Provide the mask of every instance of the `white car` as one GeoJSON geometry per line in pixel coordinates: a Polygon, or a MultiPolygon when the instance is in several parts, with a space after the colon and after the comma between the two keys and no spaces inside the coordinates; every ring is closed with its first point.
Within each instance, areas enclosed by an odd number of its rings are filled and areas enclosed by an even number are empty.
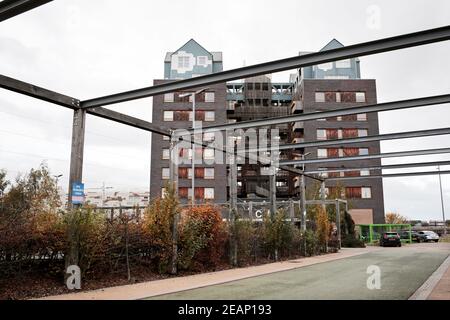
{"type": "Polygon", "coordinates": [[[439,235],[432,231],[419,231],[418,234],[422,235],[423,239],[427,242],[430,241],[438,242],[439,240],[439,235]]]}

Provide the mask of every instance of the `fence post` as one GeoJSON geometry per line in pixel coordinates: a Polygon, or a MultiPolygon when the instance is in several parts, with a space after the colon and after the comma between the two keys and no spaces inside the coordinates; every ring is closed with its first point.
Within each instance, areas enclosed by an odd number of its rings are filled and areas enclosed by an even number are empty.
{"type": "MultiPolygon", "coordinates": [[[[179,163],[178,144],[177,146],[178,139],[172,134],[170,145],[170,182],[174,190],[175,195],[179,194],[178,193],[178,161],[179,163]]],[[[178,224],[179,216],[178,212],[172,212],[173,216],[172,229],[172,252],[171,271],[172,275],[177,273],[178,253],[178,232],[177,228],[178,224]]],[[[192,195],[194,198],[194,190],[192,190],[192,195]]],[[[194,172],[191,173],[194,174],[194,172]]]]}

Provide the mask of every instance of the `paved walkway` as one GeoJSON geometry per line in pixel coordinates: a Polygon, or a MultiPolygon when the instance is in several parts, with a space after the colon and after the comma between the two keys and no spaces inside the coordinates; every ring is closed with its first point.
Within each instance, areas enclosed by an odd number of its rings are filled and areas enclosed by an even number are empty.
{"type": "MultiPolygon", "coordinates": [[[[431,293],[427,298],[427,299],[432,300],[450,300],[450,263],[447,263],[447,268],[445,272],[440,279],[437,284],[434,288],[431,293]]],[[[448,259],[447,257],[447,261],[450,261],[450,255],[448,259]]]]}
{"type": "Polygon", "coordinates": [[[245,300],[262,299],[274,300],[281,299],[315,300],[319,299],[372,300],[384,299],[391,300],[407,300],[418,291],[418,297],[425,300],[428,296],[426,292],[436,287],[432,284],[442,278],[441,270],[447,268],[443,262],[448,258],[450,251],[450,244],[423,243],[417,244],[386,248],[375,248],[367,253],[323,263],[311,265],[293,269],[200,288],[151,297],[148,299],[167,300],[165,299],[190,300],[217,299],[232,300],[241,299],[245,300]],[[370,269],[379,271],[379,287],[372,287],[367,285],[368,280],[375,280],[367,273],[370,269]]]}
{"type": "Polygon", "coordinates": [[[55,296],[45,297],[40,299],[61,300],[131,300],[140,299],[192,289],[225,283],[233,281],[295,269],[326,262],[328,262],[361,255],[370,252],[378,251],[382,248],[374,247],[369,247],[365,248],[343,248],[339,253],[335,253],[319,256],[304,258],[249,267],[232,269],[221,271],[182,277],[178,277],[135,284],[74,293],[55,296]]]}

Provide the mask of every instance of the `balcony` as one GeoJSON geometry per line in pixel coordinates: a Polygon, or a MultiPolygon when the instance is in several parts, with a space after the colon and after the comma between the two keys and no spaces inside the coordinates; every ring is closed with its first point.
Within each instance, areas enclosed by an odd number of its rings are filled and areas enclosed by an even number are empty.
{"type": "Polygon", "coordinates": [[[303,130],[304,126],[304,125],[303,121],[297,121],[299,122],[295,122],[293,125],[293,131],[298,131],[303,130]]]}
{"type": "Polygon", "coordinates": [[[302,113],[303,109],[303,105],[302,101],[298,100],[296,100],[292,102],[291,110],[292,114],[295,114],[302,113]]]}

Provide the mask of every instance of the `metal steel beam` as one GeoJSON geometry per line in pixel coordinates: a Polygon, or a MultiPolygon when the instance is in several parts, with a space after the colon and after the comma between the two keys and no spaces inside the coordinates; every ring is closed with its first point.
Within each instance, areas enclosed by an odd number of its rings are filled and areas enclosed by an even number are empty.
{"type": "Polygon", "coordinates": [[[426,30],[422,31],[353,45],[335,49],[288,58],[230,70],[153,86],[106,96],[83,101],[81,104],[82,108],[88,108],[113,104],[175,91],[204,86],[259,75],[266,74],[319,64],[327,62],[373,54],[417,46],[450,39],[450,26],[447,26],[439,28],[426,30]]]}
{"type": "Polygon", "coordinates": [[[435,161],[433,162],[411,163],[398,164],[384,165],[377,166],[355,167],[327,168],[322,170],[318,169],[319,170],[309,170],[305,171],[305,174],[315,174],[326,173],[347,172],[363,170],[378,170],[395,169],[410,168],[423,167],[436,166],[440,165],[442,166],[446,165],[450,165],[450,161],[435,161]]]}
{"type": "Polygon", "coordinates": [[[304,176],[321,182],[325,180],[324,179],[308,174],[307,174],[301,170],[293,167],[281,165],[281,166],[278,167],[279,169],[290,172],[300,175],[304,175],[304,176]]]}
{"type": "Polygon", "coordinates": [[[0,2],[0,22],[8,19],[45,4],[53,0],[4,0],[0,2]]]}
{"type": "Polygon", "coordinates": [[[154,124],[150,122],[143,120],[130,116],[108,109],[100,107],[95,108],[86,110],[87,113],[93,115],[120,123],[140,129],[148,131],[154,133],[166,136],[171,136],[171,129],[162,127],[154,124]]]}
{"type": "MultiPolygon", "coordinates": [[[[385,134],[351,138],[330,140],[314,141],[280,145],[275,148],[278,150],[287,150],[304,148],[309,147],[317,147],[335,145],[339,145],[348,144],[369,142],[374,141],[389,140],[422,137],[429,136],[450,134],[450,128],[441,128],[439,129],[435,129],[414,131],[394,133],[385,134]]],[[[266,148],[253,149],[249,149],[248,152],[266,151],[270,151],[271,147],[270,146],[266,148]]]]}
{"type": "Polygon", "coordinates": [[[335,181],[350,180],[354,180],[372,178],[382,178],[403,177],[417,176],[428,175],[449,174],[450,174],[450,170],[445,170],[447,171],[436,171],[420,172],[398,173],[389,174],[373,175],[368,176],[348,177],[339,177],[326,179],[326,181],[335,181]]]}
{"type": "MultiPolygon", "coordinates": [[[[197,133],[203,132],[204,133],[215,132],[225,130],[234,130],[262,126],[267,126],[302,121],[307,121],[354,114],[388,111],[432,105],[450,103],[450,94],[443,95],[433,96],[384,103],[361,106],[344,108],[333,110],[300,114],[247,121],[225,124],[209,126],[195,129],[197,133]]],[[[181,129],[175,130],[175,135],[182,136],[192,135],[194,131],[190,128],[188,129],[181,129]]]]}
{"type": "MultiPolygon", "coordinates": [[[[80,100],[35,85],[22,81],[2,75],[0,75],[0,87],[12,91],[32,97],[41,100],[52,103],[75,110],[79,108],[80,100]]],[[[87,113],[93,115],[131,126],[140,129],[163,135],[170,136],[170,129],[155,125],[152,123],[111,110],[99,107],[87,110],[87,113]]]]}
{"type": "Polygon", "coordinates": [[[301,160],[294,160],[280,161],[280,165],[297,165],[306,164],[323,163],[338,162],[360,160],[366,160],[386,158],[396,157],[413,156],[417,156],[446,153],[450,153],[450,148],[442,148],[438,149],[432,149],[422,150],[406,151],[386,153],[367,155],[355,156],[332,158],[315,159],[301,160]]]}
{"type": "Polygon", "coordinates": [[[24,82],[16,79],[5,76],[0,74],[0,87],[5,89],[29,96],[38,99],[42,100],[72,109],[78,109],[80,102],[79,100],[47,89],[24,82]]]}

